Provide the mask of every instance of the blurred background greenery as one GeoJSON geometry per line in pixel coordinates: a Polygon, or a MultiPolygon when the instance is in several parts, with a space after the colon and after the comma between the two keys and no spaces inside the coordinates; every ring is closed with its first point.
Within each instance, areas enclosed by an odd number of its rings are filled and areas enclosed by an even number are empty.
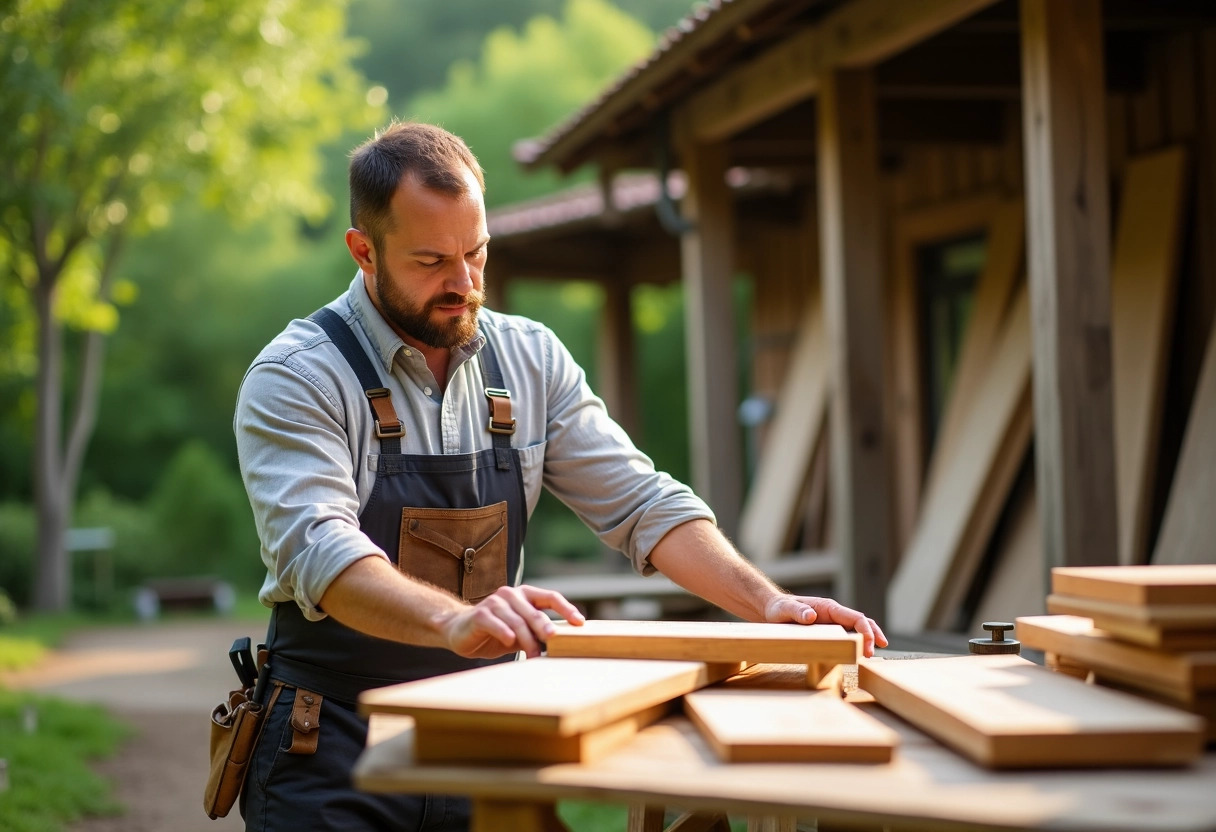
{"type": "MultiPolygon", "coordinates": [[[[345,169],[347,152],[391,117],[432,120],[465,137],[486,169],[491,208],[573,184],[551,174],[525,175],[509,157],[514,141],[543,134],[584,105],[626,68],[652,51],[660,34],[692,9],[690,0],[254,0],[95,0],[84,5],[52,0],[0,0],[0,159],[6,170],[0,185],[0,623],[16,608],[56,606],[39,567],[51,537],[45,504],[62,495],[61,527],[111,529],[114,543],[102,552],[78,551],[66,560],[72,606],[100,611],[130,604],[131,590],[151,577],[218,575],[249,596],[264,575],[251,516],[237,471],[231,421],[236,389],[252,357],[292,317],[306,315],[344,290],[354,270],[341,238],[347,225],[345,169]]],[[[634,438],[658,466],[687,478],[681,296],[678,287],[636,290],[633,311],[639,340],[642,433],[634,438]]],[[[506,306],[552,325],[587,369],[593,385],[600,292],[595,285],[570,283],[559,288],[526,282],[511,286],[506,306]]],[[[527,545],[529,574],[616,565],[564,506],[545,499],[531,525],[527,545]]]]}

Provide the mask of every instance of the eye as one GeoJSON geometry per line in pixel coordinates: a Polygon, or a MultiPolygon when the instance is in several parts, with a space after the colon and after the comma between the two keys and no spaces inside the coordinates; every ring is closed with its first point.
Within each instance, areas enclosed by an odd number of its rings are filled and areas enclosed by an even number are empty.
{"type": "Polygon", "coordinates": [[[417,261],[420,265],[427,268],[432,268],[440,265],[443,261],[440,259],[428,261],[422,260],[417,261]]]}

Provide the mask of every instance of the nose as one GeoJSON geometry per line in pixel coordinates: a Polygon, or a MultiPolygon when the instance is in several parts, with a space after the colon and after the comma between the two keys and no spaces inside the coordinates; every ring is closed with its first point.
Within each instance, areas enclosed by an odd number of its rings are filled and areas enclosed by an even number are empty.
{"type": "Polygon", "coordinates": [[[477,287],[480,273],[475,267],[466,260],[462,259],[453,261],[454,265],[447,277],[444,288],[448,292],[465,295],[477,287]]]}

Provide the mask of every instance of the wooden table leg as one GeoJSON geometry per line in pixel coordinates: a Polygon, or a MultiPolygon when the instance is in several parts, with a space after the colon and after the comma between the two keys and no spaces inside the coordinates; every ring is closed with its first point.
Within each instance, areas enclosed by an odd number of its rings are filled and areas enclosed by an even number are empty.
{"type": "Polygon", "coordinates": [[[555,804],[508,800],[480,799],[476,797],[472,802],[472,815],[470,832],[502,832],[507,829],[516,832],[571,832],[555,813],[555,804]]]}
{"type": "Polygon", "coordinates": [[[663,807],[638,804],[630,804],[626,832],[664,832],[665,811],[663,807]]]}
{"type": "Polygon", "coordinates": [[[796,832],[797,826],[797,821],[795,817],[779,816],[748,816],[747,832],[796,832]]]}

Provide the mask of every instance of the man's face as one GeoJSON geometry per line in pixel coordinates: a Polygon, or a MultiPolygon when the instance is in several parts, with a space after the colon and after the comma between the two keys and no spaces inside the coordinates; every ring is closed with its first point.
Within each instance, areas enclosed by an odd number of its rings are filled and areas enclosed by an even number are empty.
{"type": "Polygon", "coordinates": [[[446,349],[468,343],[477,332],[477,314],[484,301],[484,269],[488,242],[483,201],[477,181],[469,172],[466,177],[468,193],[454,196],[427,189],[416,182],[411,175],[403,179],[392,199],[394,226],[374,254],[375,272],[369,291],[378,310],[403,339],[414,346],[446,349]]]}

